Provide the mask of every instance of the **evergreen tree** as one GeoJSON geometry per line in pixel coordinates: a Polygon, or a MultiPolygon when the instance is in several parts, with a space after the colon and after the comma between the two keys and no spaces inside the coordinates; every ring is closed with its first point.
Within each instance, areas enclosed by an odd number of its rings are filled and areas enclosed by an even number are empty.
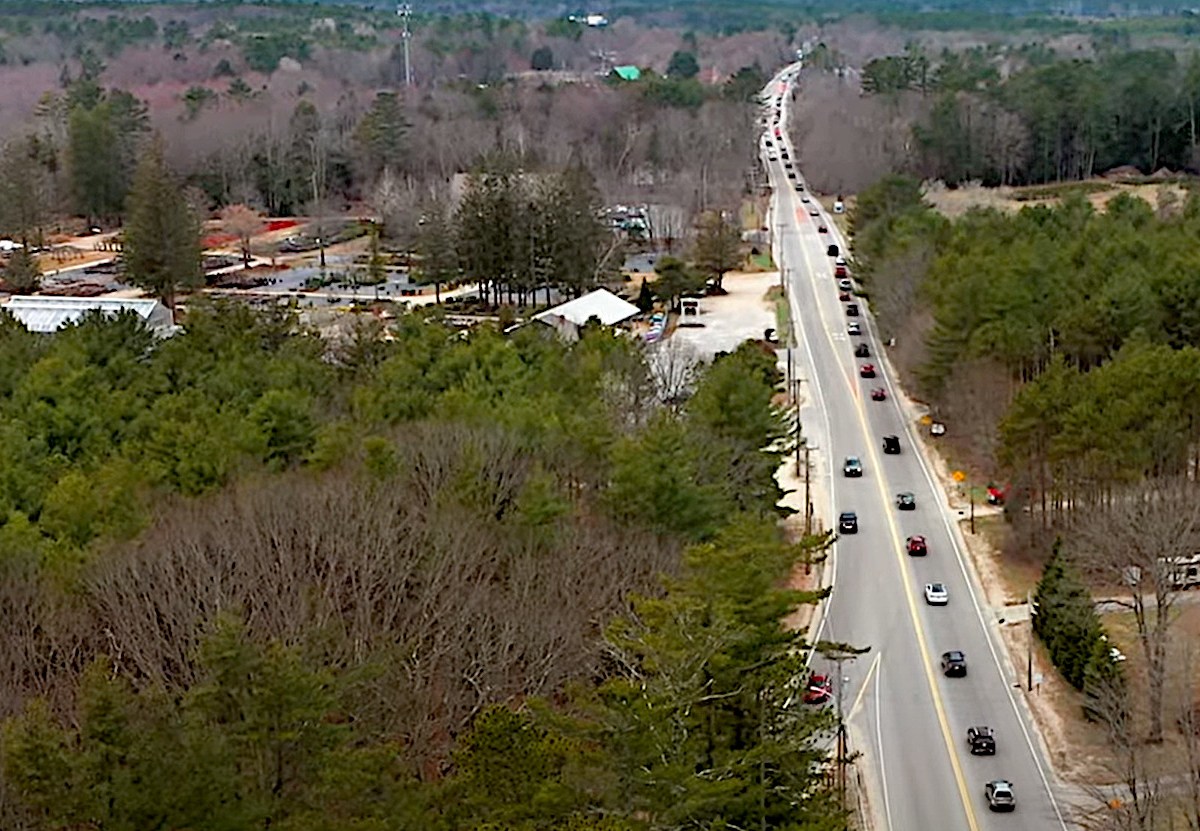
{"type": "Polygon", "coordinates": [[[30,294],[37,291],[40,287],[41,275],[40,267],[26,245],[22,245],[11,252],[8,263],[4,271],[4,281],[15,294],[30,294]]]}
{"type": "Polygon", "coordinates": [[[425,284],[432,283],[435,287],[435,298],[440,304],[440,292],[443,284],[457,280],[461,274],[460,258],[453,221],[444,203],[435,201],[427,205],[417,232],[415,246],[419,261],[416,266],[417,275],[425,284]]]}
{"type": "Polygon", "coordinates": [[[165,166],[161,144],[156,142],[148,149],[139,165],[127,205],[127,222],[124,233],[125,279],[155,295],[173,309],[177,289],[199,286],[203,280],[201,264],[200,223],[185,199],[180,184],[165,166]]]}
{"type": "Polygon", "coordinates": [[[398,172],[404,169],[405,138],[408,127],[403,111],[402,101],[395,92],[380,92],[376,96],[370,108],[363,117],[355,131],[354,138],[364,178],[373,181],[386,167],[398,172]]]}
{"type": "Polygon", "coordinates": [[[700,70],[698,62],[694,53],[690,51],[678,50],[671,55],[666,72],[667,77],[677,80],[684,80],[693,78],[698,75],[700,70]]]}

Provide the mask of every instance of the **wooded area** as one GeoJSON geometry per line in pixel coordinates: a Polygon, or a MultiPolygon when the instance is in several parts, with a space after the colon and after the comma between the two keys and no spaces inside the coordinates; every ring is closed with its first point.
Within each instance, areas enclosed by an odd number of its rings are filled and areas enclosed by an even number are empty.
{"type": "Polygon", "coordinates": [[[944,51],[935,57],[916,44],[900,55],[874,59],[863,68],[862,86],[865,93],[892,99],[894,106],[920,112],[913,129],[914,148],[905,164],[922,179],[940,179],[952,185],[974,179],[990,185],[1041,183],[1084,179],[1118,166],[1133,165],[1148,175],[1164,167],[1174,170],[1195,169],[1200,158],[1200,55],[1192,51],[1177,52],[1167,49],[1131,49],[1097,42],[1094,57],[1078,60],[1038,45],[1009,49],[979,47],[963,52],[944,51]]]}
{"type": "Polygon", "coordinates": [[[466,336],[441,326],[435,314],[403,316],[386,342],[371,323],[334,350],[284,314],[191,304],[184,334],[157,343],[131,318],[91,318],[47,340],[0,321],[0,431],[7,458],[0,476],[0,612],[11,630],[0,648],[0,706],[5,717],[0,823],[16,830],[94,823],[113,828],[170,827],[400,828],[494,824],[507,828],[665,828],[716,821],[835,829],[839,814],[822,776],[824,714],[788,707],[800,640],[779,627],[788,610],[815,597],[776,589],[795,562],[819,556],[825,537],[785,546],[776,527],[778,453],[766,451],[786,429],[772,402],[779,379],[773,352],[750,343],[704,370],[686,403],[656,384],[654,371],[636,343],[596,330],[571,347],[531,328],[506,338],[483,327],[466,336]]]}

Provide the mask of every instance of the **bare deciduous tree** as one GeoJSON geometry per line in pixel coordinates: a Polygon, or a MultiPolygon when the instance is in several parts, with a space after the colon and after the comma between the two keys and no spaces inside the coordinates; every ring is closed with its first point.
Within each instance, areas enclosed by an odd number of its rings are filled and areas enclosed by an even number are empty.
{"type": "Polygon", "coordinates": [[[1082,826],[1090,831],[1159,831],[1159,821],[1166,813],[1164,781],[1147,746],[1143,743],[1138,725],[1138,711],[1132,706],[1127,685],[1117,679],[1092,685],[1088,691],[1088,705],[1091,715],[1107,729],[1112,758],[1108,765],[1113,784],[1090,784],[1085,787],[1090,804],[1079,806],[1078,817],[1082,826]]]}
{"type": "Polygon", "coordinates": [[[1146,665],[1147,700],[1150,741],[1157,742],[1163,738],[1164,696],[1172,626],[1177,617],[1174,608],[1182,587],[1176,579],[1176,561],[1197,551],[1200,532],[1200,503],[1194,484],[1184,479],[1153,480],[1115,493],[1106,507],[1078,527],[1074,545],[1075,559],[1083,571],[1105,586],[1122,586],[1122,596],[1114,601],[1133,614],[1137,635],[1146,665]]]}
{"type": "Polygon", "coordinates": [[[670,571],[678,553],[651,539],[612,525],[585,509],[573,514],[540,508],[537,479],[549,474],[532,460],[519,436],[499,430],[416,424],[405,431],[403,442],[368,448],[367,468],[388,477],[383,484],[359,473],[337,470],[318,477],[280,477],[246,484],[208,500],[173,505],[143,539],[95,565],[84,582],[92,630],[108,633],[102,647],[126,675],[177,689],[193,682],[195,648],[218,612],[238,613],[253,636],[304,646],[335,668],[369,667],[380,676],[353,692],[354,717],[406,738],[417,755],[436,764],[447,743],[483,705],[549,693],[570,678],[600,670],[598,627],[623,608],[630,591],[654,591],[658,573],[670,571]]]}
{"type": "Polygon", "coordinates": [[[700,359],[694,348],[680,338],[670,338],[650,346],[648,356],[649,370],[655,386],[658,402],[670,408],[679,409],[691,394],[699,375],[700,359]]]}
{"type": "Polygon", "coordinates": [[[222,209],[220,213],[221,224],[224,232],[237,236],[244,266],[248,266],[251,258],[251,238],[262,231],[265,227],[264,219],[258,211],[244,204],[231,204],[222,209]]]}

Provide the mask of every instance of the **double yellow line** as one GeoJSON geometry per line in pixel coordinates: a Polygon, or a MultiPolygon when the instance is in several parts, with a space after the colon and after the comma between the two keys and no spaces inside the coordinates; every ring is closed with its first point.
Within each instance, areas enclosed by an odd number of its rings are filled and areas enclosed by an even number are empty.
{"type": "MultiPolygon", "coordinates": [[[[882,474],[883,469],[870,430],[862,397],[856,394],[852,396],[862,431],[867,440],[867,452],[876,474],[875,478],[893,542],[892,548],[901,574],[905,575],[902,587],[917,641],[934,706],[970,831],[979,831],[979,824],[963,772],[938,685],[926,638],[919,616],[902,548],[902,538],[896,522],[895,512],[889,508],[890,502],[882,474]]],[[[823,324],[822,328],[832,353],[836,357],[837,346],[830,333],[828,323],[818,300],[817,310],[823,324]]],[[[799,240],[800,249],[810,275],[817,275],[805,244],[799,240]]],[[[855,383],[851,375],[851,384],[855,383]]]]}

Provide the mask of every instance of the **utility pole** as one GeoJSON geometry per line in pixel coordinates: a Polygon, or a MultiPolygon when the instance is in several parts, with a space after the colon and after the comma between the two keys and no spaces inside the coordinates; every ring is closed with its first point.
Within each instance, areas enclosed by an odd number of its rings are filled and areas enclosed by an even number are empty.
{"type": "Polygon", "coordinates": [[[811,500],[810,483],[810,465],[809,458],[810,448],[805,440],[804,447],[805,454],[804,467],[805,497],[805,535],[812,534],[812,527],[813,505],[811,500]]]}
{"type": "Polygon", "coordinates": [[[1029,612],[1029,627],[1027,641],[1027,672],[1026,687],[1028,692],[1032,692],[1033,686],[1032,658],[1033,652],[1034,626],[1034,618],[1036,614],[1036,607],[1032,600],[1031,592],[1027,592],[1027,604],[1029,612]]]}
{"type": "Polygon", "coordinates": [[[968,490],[970,497],[970,532],[973,536],[976,532],[975,523],[975,508],[974,493],[972,488],[968,485],[968,490]]]}
{"type": "Polygon", "coordinates": [[[835,664],[837,671],[835,698],[837,729],[836,763],[837,767],[837,785],[843,810],[846,804],[847,778],[846,768],[850,761],[850,755],[848,747],[848,736],[844,720],[843,703],[844,684],[847,679],[843,671],[845,662],[855,660],[858,656],[869,652],[870,647],[859,649],[847,644],[826,643],[817,645],[818,651],[826,658],[835,664]]]}
{"type": "Polygon", "coordinates": [[[405,81],[405,87],[412,87],[412,79],[410,53],[410,43],[412,34],[410,28],[410,20],[412,11],[410,3],[400,3],[397,8],[397,13],[401,20],[402,28],[401,35],[403,50],[405,81]]]}

